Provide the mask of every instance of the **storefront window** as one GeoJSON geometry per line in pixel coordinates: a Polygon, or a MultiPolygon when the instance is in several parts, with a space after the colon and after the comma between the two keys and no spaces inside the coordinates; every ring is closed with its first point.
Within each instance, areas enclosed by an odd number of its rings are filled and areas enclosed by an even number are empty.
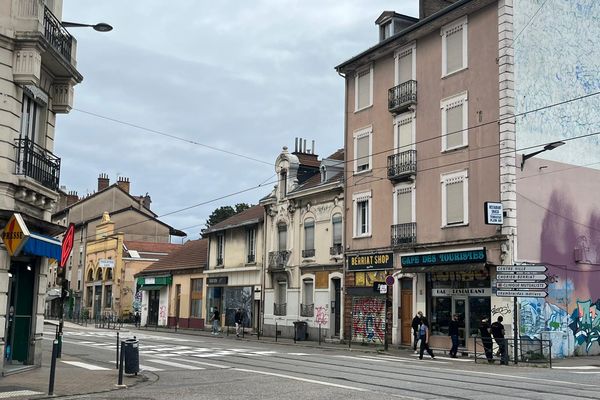
{"type": "Polygon", "coordinates": [[[448,331],[449,323],[451,319],[452,310],[452,306],[451,297],[433,297],[431,308],[431,328],[432,334],[443,335],[447,335],[448,331]]]}
{"type": "Polygon", "coordinates": [[[191,279],[191,292],[190,317],[195,318],[201,318],[202,314],[202,294],[203,279],[191,279]]]}
{"type": "Polygon", "coordinates": [[[469,307],[470,311],[469,315],[470,325],[469,332],[469,336],[479,335],[479,327],[481,322],[484,317],[490,317],[490,308],[491,306],[490,297],[469,297],[469,307]]]}
{"type": "Polygon", "coordinates": [[[252,327],[252,315],[253,293],[253,287],[225,287],[225,306],[226,324],[229,326],[235,326],[235,313],[238,308],[242,309],[244,316],[243,323],[245,327],[252,327]]]}
{"type": "Polygon", "coordinates": [[[219,310],[220,313],[223,313],[222,301],[222,297],[223,287],[207,287],[207,302],[206,300],[207,307],[207,319],[210,319],[212,312],[215,307],[219,310]]]}
{"type": "Polygon", "coordinates": [[[107,308],[111,308],[112,306],[112,285],[109,285],[105,286],[104,294],[105,296],[104,303],[104,307],[107,308]]]}

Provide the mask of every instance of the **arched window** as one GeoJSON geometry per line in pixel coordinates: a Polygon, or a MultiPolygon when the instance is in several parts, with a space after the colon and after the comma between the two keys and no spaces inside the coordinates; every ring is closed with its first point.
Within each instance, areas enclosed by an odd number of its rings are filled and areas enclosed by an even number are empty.
{"type": "Polygon", "coordinates": [[[286,251],[287,249],[287,226],[284,222],[280,222],[277,226],[278,234],[278,251],[286,251]]]}
{"type": "Polygon", "coordinates": [[[280,173],[280,197],[284,199],[287,195],[287,170],[282,170],[280,173]]]}
{"type": "Polygon", "coordinates": [[[330,253],[332,255],[338,255],[342,254],[343,249],[342,248],[342,217],[341,213],[337,213],[332,216],[332,245],[330,253]]]}
{"type": "Polygon", "coordinates": [[[93,277],[93,270],[91,267],[88,271],[87,276],[87,281],[90,282],[94,280],[93,277]]]}
{"type": "Polygon", "coordinates": [[[113,272],[112,268],[107,268],[106,271],[105,276],[105,280],[112,280],[113,278],[113,272]]]}
{"type": "Polygon", "coordinates": [[[315,241],[314,243],[315,235],[315,223],[313,218],[307,218],[304,222],[304,243],[303,256],[304,258],[311,257],[315,257],[315,241]]]}
{"type": "Polygon", "coordinates": [[[102,269],[100,268],[98,268],[96,272],[96,280],[98,281],[102,280],[102,269]]]}

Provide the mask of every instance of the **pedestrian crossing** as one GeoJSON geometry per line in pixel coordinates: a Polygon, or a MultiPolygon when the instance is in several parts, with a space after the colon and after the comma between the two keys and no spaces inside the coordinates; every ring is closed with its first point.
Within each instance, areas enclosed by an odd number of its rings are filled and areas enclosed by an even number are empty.
{"type": "MultiPolygon", "coordinates": [[[[120,337],[131,337],[135,336],[138,340],[164,340],[165,336],[160,336],[137,332],[123,331],[69,331],[67,332],[63,332],[63,337],[93,338],[107,338],[116,339],[117,333],[120,333],[120,337]]],[[[177,343],[190,342],[194,340],[178,337],[169,336],[169,341],[177,343]]],[[[44,335],[52,337],[57,333],[54,331],[44,331],[44,335]]]]}

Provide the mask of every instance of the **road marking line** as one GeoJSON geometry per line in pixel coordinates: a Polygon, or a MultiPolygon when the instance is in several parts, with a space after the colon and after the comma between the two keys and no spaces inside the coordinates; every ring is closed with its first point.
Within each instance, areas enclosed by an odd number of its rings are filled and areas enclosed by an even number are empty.
{"type": "Polygon", "coordinates": [[[371,390],[357,387],[338,384],[322,381],[304,378],[288,375],[276,373],[237,368],[233,368],[233,369],[244,372],[259,374],[284,378],[305,382],[340,388],[345,389],[363,392],[371,392],[371,390]]]}
{"type": "Polygon", "coordinates": [[[306,353],[287,353],[288,355],[301,356],[307,356],[312,354],[306,353]]]}
{"type": "Polygon", "coordinates": [[[568,372],[576,374],[600,374],[600,371],[568,371],[568,372]]]}
{"type": "MultiPolygon", "coordinates": [[[[517,375],[502,374],[485,372],[477,371],[464,371],[470,374],[475,374],[496,376],[517,379],[521,379],[525,380],[545,382],[558,383],[569,385],[573,385],[573,382],[558,380],[538,378],[525,377],[517,375]]],[[[597,385],[587,384],[581,383],[577,383],[578,386],[584,386],[593,387],[597,388],[597,385]]],[[[448,369],[442,369],[445,371],[449,371],[455,373],[458,371],[454,369],[448,369]]]]}
{"type": "Polygon", "coordinates": [[[165,370],[149,366],[143,365],[139,365],[140,369],[141,370],[145,371],[154,372],[164,371],[165,370]]]}
{"type": "Polygon", "coordinates": [[[145,360],[147,361],[165,365],[184,369],[195,370],[202,370],[206,368],[192,366],[179,363],[177,363],[169,361],[155,359],[151,359],[149,360],[145,360]]]}
{"type": "Polygon", "coordinates": [[[205,362],[193,360],[182,360],[182,361],[196,364],[208,366],[221,369],[231,369],[232,367],[230,366],[205,362]]]}
{"type": "Polygon", "coordinates": [[[111,370],[108,368],[102,367],[94,365],[76,361],[60,361],[64,363],[89,370],[111,370]]]}
{"type": "Polygon", "coordinates": [[[599,370],[600,368],[600,367],[594,366],[578,366],[566,367],[554,366],[553,369],[573,370],[599,370]]]}
{"type": "Polygon", "coordinates": [[[31,396],[44,394],[42,392],[38,392],[29,390],[16,390],[18,391],[0,392],[0,399],[24,396],[31,396]]]}

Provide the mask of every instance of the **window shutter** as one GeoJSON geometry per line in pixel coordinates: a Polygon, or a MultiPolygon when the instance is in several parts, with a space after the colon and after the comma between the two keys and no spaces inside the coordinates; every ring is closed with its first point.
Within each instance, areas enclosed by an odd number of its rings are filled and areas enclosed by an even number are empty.
{"type": "Polygon", "coordinates": [[[342,242],[342,218],[340,214],[337,214],[333,216],[332,220],[333,228],[332,227],[333,233],[333,243],[334,245],[343,243],[342,242]]]}
{"type": "Polygon", "coordinates": [[[407,81],[412,80],[412,51],[403,54],[399,57],[398,66],[398,84],[401,84],[407,81]]]}
{"type": "Polygon", "coordinates": [[[283,251],[287,250],[287,229],[286,225],[282,224],[281,224],[279,225],[278,226],[278,249],[279,251],[283,251]]]}
{"type": "Polygon", "coordinates": [[[304,223],[305,240],[305,244],[304,249],[307,250],[313,250],[314,248],[314,221],[312,220],[306,220],[304,223]]]}
{"type": "Polygon", "coordinates": [[[399,124],[398,131],[398,146],[399,152],[409,150],[412,145],[412,118],[401,121],[399,124]]]}
{"type": "Polygon", "coordinates": [[[463,132],[464,127],[463,122],[463,103],[446,108],[446,148],[450,148],[457,147],[463,145],[463,132]]]}
{"type": "Polygon", "coordinates": [[[359,110],[370,105],[371,101],[370,100],[370,70],[368,70],[363,72],[359,73],[358,78],[358,100],[357,104],[359,110]]]}
{"type": "Polygon", "coordinates": [[[447,220],[447,224],[453,224],[460,223],[464,222],[464,218],[463,214],[464,208],[463,187],[464,183],[462,180],[460,181],[446,184],[446,198],[447,220]]]}
{"type": "Polygon", "coordinates": [[[397,193],[397,219],[396,223],[399,224],[409,223],[412,222],[412,191],[410,188],[405,190],[399,190],[397,193]]]}
{"type": "Polygon", "coordinates": [[[446,34],[446,73],[450,73],[460,69],[463,67],[463,27],[459,26],[450,30],[446,34]]]}
{"type": "Polygon", "coordinates": [[[370,136],[367,135],[357,138],[356,142],[357,146],[357,170],[360,171],[365,170],[369,168],[369,137],[370,136]]]}

